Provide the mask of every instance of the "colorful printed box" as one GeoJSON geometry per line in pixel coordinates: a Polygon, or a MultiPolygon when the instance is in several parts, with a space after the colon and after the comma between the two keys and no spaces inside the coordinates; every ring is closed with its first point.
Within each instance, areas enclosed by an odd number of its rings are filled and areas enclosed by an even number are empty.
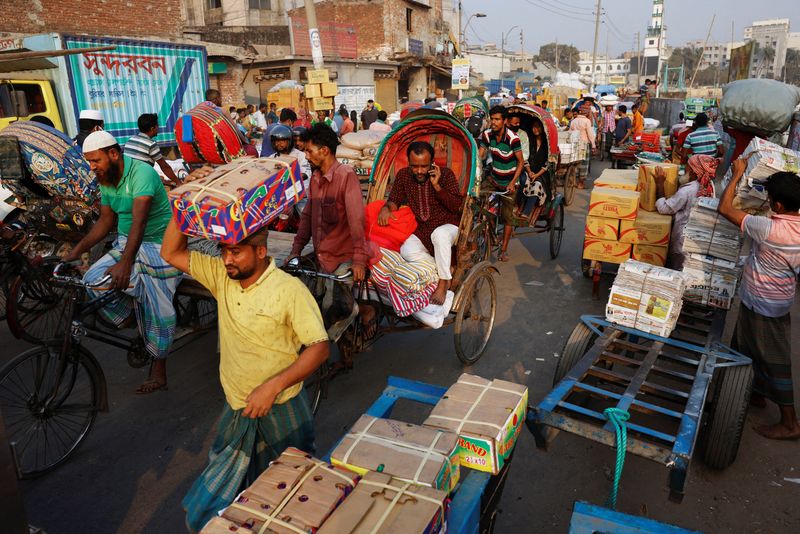
{"type": "Polygon", "coordinates": [[[614,189],[618,189],[636,191],[638,187],[638,171],[630,169],[606,169],[601,174],[593,183],[593,187],[608,187],[614,189]]]}
{"type": "Polygon", "coordinates": [[[633,245],[633,247],[631,258],[638,261],[652,265],[661,267],[665,266],[667,258],[668,247],[639,244],[633,245]]]}
{"type": "Polygon", "coordinates": [[[306,195],[296,159],[288,156],[277,158],[240,158],[235,161],[217,168],[207,176],[176,188],[169,195],[176,220],[181,231],[190,236],[201,237],[229,244],[236,244],[251,234],[266,226],[286,209],[300,201],[306,195]]]}
{"type": "Polygon", "coordinates": [[[398,421],[362,415],[331,453],[331,462],[361,474],[371,471],[379,471],[405,481],[444,490],[448,492],[452,491],[459,479],[459,461],[457,450],[458,435],[454,433],[398,421]]]}
{"type": "Polygon", "coordinates": [[[455,432],[459,435],[457,452],[462,466],[495,474],[499,473],[513,449],[526,416],[528,393],[527,386],[496,379],[491,381],[474,375],[462,374],[436,405],[427,419],[422,424],[426,426],[455,432]]]}
{"type": "Polygon", "coordinates": [[[668,246],[672,222],[672,217],[669,215],[663,215],[656,212],[650,212],[642,210],[638,214],[636,219],[632,221],[628,220],[620,221],[619,241],[624,243],[654,245],[659,246],[668,246]]]}
{"type": "Polygon", "coordinates": [[[620,221],[616,219],[601,217],[587,216],[585,226],[585,237],[590,238],[607,240],[611,241],[615,241],[619,239],[620,231],[620,221]]]}
{"type": "Polygon", "coordinates": [[[591,194],[588,215],[601,217],[632,220],[636,218],[639,205],[639,193],[635,191],[609,188],[610,187],[593,187],[591,194]]]}
{"type": "Polygon", "coordinates": [[[597,239],[585,239],[583,249],[583,259],[611,263],[621,264],[630,258],[633,246],[630,244],[613,241],[597,239]]]}

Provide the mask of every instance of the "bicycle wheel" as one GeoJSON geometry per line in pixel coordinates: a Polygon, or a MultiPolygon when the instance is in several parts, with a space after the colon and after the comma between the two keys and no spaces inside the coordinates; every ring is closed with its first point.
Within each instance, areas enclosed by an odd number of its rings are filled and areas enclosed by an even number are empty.
{"type": "Polygon", "coordinates": [[[14,336],[32,343],[40,343],[45,340],[58,338],[63,334],[69,323],[67,315],[69,304],[68,292],[63,288],[54,285],[51,281],[52,269],[57,259],[48,259],[37,267],[28,267],[10,285],[6,306],[8,327],[14,336]]]}
{"type": "Polygon", "coordinates": [[[9,441],[13,446],[22,478],[29,478],[44,474],[60,465],[77,450],[93,425],[98,407],[99,378],[88,359],[93,357],[83,346],[62,357],[60,345],[52,344],[33,348],[19,355],[0,370],[0,406],[5,418],[9,441]]]}
{"type": "Polygon", "coordinates": [[[496,313],[497,300],[495,284],[491,271],[485,270],[473,275],[465,281],[462,291],[466,292],[464,298],[456,314],[454,330],[454,340],[457,357],[466,365],[471,365],[478,361],[484,353],[488,344],[493,327],[496,313]]]}
{"type": "Polygon", "coordinates": [[[564,207],[562,203],[559,203],[555,209],[555,213],[552,220],[550,221],[549,242],[549,251],[552,259],[556,259],[560,251],[564,230],[564,207]]]}
{"type": "Polygon", "coordinates": [[[576,186],[577,178],[577,167],[574,165],[570,165],[569,169],[568,169],[564,178],[564,205],[568,206],[572,203],[574,196],[576,186]]]}

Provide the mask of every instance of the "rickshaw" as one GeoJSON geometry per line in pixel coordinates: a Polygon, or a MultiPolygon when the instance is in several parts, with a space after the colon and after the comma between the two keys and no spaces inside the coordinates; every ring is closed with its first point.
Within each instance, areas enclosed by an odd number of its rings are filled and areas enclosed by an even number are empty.
{"type": "MultiPolygon", "coordinates": [[[[543,124],[543,131],[548,147],[547,171],[540,180],[545,189],[547,196],[546,201],[537,205],[527,213],[523,212],[515,217],[514,225],[517,236],[533,233],[549,233],[550,239],[549,247],[551,258],[555,259],[559,253],[564,230],[564,195],[558,189],[574,188],[574,173],[571,182],[566,174],[559,175],[558,170],[559,153],[558,142],[558,131],[550,114],[541,107],[522,104],[516,104],[508,108],[509,115],[516,115],[520,117],[521,123],[520,128],[531,137],[531,126],[535,118],[543,124]]],[[[491,249],[499,245],[496,210],[492,205],[493,198],[500,193],[483,192],[484,204],[484,212],[489,212],[492,216],[484,218],[485,222],[481,230],[484,236],[480,241],[481,245],[485,243],[490,246],[480,248],[485,253],[484,259],[489,260],[491,249]]]]}
{"type": "MultiPolygon", "coordinates": [[[[435,147],[435,164],[452,170],[458,180],[465,197],[459,229],[459,234],[452,257],[454,270],[451,289],[455,294],[450,312],[443,326],[454,324],[454,344],[457,357],[466,365],[475,364],[485,352],[493,329],[497,304],[497,292],[493,276],[499,271],[488,262],[483,221],[483,211],[480,195],[480,167],[476,142],[459,121],[444,111],[422,108],[408,114],[406,118],[388,134],[379,147],[370,177],[367,202],[387,199],[398,171],[408,166],[406,151],[409,144],[415,141],[427,141],[435,147]]],[[[378,330],[375,336],[367,340],[359,320],[354,317],[349,327],[336,342],[344,369],[351,368],[353,355],[363,350],[385,333],[428,328],[412,317],[398,317],[388,301],[367,282],[370,305],[377,305],[378,330]]],[[[331,372],[325,367],[306,383],[313,409],[318,406],[331,372]]],[[[305,263],[299,262],[286,270],[303,278],[308,285],[316,278],[330,279],[336,282],[345,282],[345,277],[320,273],[305,263]]]]}
{"type": "Polygon", "coordinates": [[[481,133],[489,127],[489,105],[483,97],[476,96],[474,97],[465,97],[456,102],[452,114],[472,135],[477,140],[481,133]]]}

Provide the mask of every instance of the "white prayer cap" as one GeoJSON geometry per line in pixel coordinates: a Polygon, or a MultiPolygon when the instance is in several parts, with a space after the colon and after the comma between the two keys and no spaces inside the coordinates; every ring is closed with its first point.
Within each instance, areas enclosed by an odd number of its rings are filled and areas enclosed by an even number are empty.
{"type": "Polygon", "coordinates": [[[100,130],[90,133],[85,139],[83,145],[83,152],[88,153],[97,150],[113,146],[118,144],[117,140],[109,133],[106,131],[100,130]]]}
{"type": "Polygon", "coordinates": [[[79,118],[82,119],[89,119],[99,121],[104,121],[103,113],[100,111],[91,109],[81,110],[79,118]]]}

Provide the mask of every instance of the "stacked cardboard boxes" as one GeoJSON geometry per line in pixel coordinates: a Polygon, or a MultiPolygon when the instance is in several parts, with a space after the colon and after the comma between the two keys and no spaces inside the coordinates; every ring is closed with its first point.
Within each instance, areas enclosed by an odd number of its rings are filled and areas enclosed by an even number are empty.
{"type": "Polygon", "coordinates": [[[304,95],[307,100],[307,107],[310,111],[333,110],[333,97],[338,96],[338,87],[336,83],[330,81],[327,69],[320,69],[307,71],[308,84],[304,85],[304,95]]]}

